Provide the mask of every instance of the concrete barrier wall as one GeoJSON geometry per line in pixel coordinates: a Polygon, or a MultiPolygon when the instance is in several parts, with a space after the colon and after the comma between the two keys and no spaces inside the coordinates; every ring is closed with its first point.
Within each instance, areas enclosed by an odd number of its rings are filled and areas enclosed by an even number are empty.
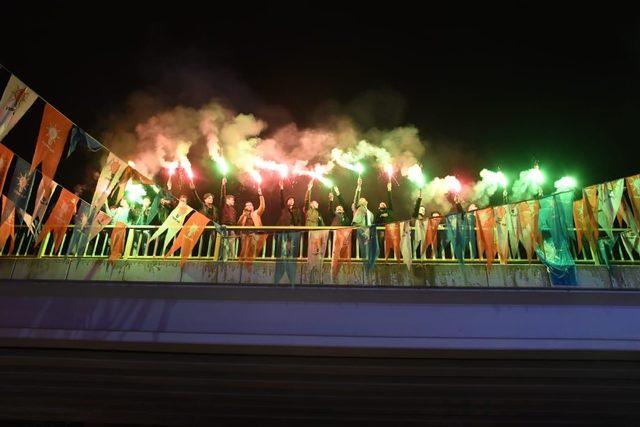
{"type": "MultiPolygon", "coordinates": [[[[0,259],[0,279],[27,280],[51,280],[196,283],[227,284],[274,284],[275,261],[256,261],[250,265],[204,261],[190,261],[181,269],[177,260],[133,260],[119,261],[112,265],[103,259],[47,258],[31,258],[9,259],[0,259]]],[[[344,264],[336,277],[332,277],[330,263],[324,263],[321,270],[312,270],[306,262],[297,263],[293,280],[285,275],[279,285],[300,285],[428,287],[503,288],[538,288],[551,287],[548,274],[544,266],[537,264],[494,265],[489,268],[483,264],[446,264],[416,263],[409,269],[403,264],[379,262],[371,272],[366,272],[361,263],[344,264]]],[[[626,265],[615,265],[609,270],[602,266],[577,266],[579,287],[599,289],[640,289],[640,266],[626,265]]]]}

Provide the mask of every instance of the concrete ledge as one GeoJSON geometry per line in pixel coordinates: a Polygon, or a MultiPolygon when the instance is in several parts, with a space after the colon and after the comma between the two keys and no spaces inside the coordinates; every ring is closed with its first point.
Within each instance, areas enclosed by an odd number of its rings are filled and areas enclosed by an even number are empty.
{"type": "MultiPolygon", "coordinates": [[[[14,258],[0,259],[0,279],[27,280],[31,279],[97,281],[196,283],[226,285],[248,284],[253,285],[274,285],[276,261],[255,261],[249,266],[233,262],[189,261],[181,270],[178,260],[121,260],[112,265],[104,259],[71,258],[14,258]]],[[[285,275],[279,283],[285,286],[352,286],[401,287],[520,288],[552,288],[545,266],[538,264],[519,264],[505,265],[495,264],[488,268],[485,264],[441,264],[416,262],[409,269],[402,263],[380,261],[371,272],[367,272],[361,262],[343,263],[337,276],[332,278],[330,262],[323,262],[321,270],[315,269],[311,275],[310,265],[303,261],[297,263],[295,275],[291,280],[285,275]]],[[[577,265],[579,287],[587,289],[640,289],[640,266],[630,265],[616,265],[607,270],[605,266],[577,265]]]]}

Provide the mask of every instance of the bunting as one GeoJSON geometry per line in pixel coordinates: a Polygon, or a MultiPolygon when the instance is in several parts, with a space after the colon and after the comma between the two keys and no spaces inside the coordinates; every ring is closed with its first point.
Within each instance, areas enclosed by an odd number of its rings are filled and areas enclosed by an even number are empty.
{"type": "Polygon", "coordinates": [[[7,134],[22,117],[39,96],[29,88],[16,77],[12,74],[0,100],[0,141],[2,141],[7,134]]]}
{"type": "Polygon", "coordinates": [[[310,231],[309,234],[308,251],[307,260],[309,268],[308,270],[310,277],[317,277],[322,274],[322,265],[326,251],[329,234],[329,230],[319,230],[315,231],[310,231]]]}
{"type": "MultiPolygon", "coordinates": [[[[284,232],[275,234],[276,244],[276,261],[274,279],[274,283],[278,284],[286,273],[290,283],[294,284],[296,280],[297,270],[297,259],[299,252],[299,248],[301,236],[301,232],[284,232]]],[[[243,254],[246,265],[250,267],[253,257],[258,255],[260,251],[258,248],[252,249],[253,240],[246,240],[247,248],[243,254]]]]}
{"type": "Polygon", "coordinates": [[[91,207],[88,203],[79,199],[80,205],[73,220],[74,224],[69,240],[69,243],[67,249],[67,255],[72,255],[76,254],[80,256],[83,254],[86,247],[90,225],[91,207]]]}
{"type": "Polygon", "coordinates": [[[528,263],[532,261],[536,246],[539,241],[538,234],[538,223],[539,204],[537,200],[531,200],[529,201],[524,201],[517,204],[517,208],[519,213],[520,236],[520,240],[526,251],[528,263]]]}
{"type": "Polygon", "coordinates": [[[412,261],[414,253],[414,248],[411,235],[411,222],[407,220],[400,223],[400,243],[402,258],[404,263],[410,271],[412,265],[412,261]]]}
{"type": "Polygon", "coordinates": [[[600,226],[607,234],[610,239],[614,239],[612,228],[616,217],[620,209],[624,185],[624,179],[619,179],[619,180],[608,182],[597,186],[598,190],[597,192],[598,198],[597,221],[600,226]]]}
{"type": "MultiPolygon", "coordinates": [[[[518,218],[519,214],[517,209],[517,205],[511,204],[506,206],[506,225],[507,231],[505,239],[508,237],[509,246],[511,251],[511,255],[515,257],[519,251],[519,225],[518,218]]],[[[507,250],[507,256],[508,254],[508,248],[507,250]]]]}
{"type": "Polygon", "coordinates": [[[465,248],[468,241],[468,226],[465,212],[448,215],[446,218],[447,236],[447,242],[453,244],[453,250],[455,259],[462,264],[464,263],[465,248]]]}
{"type": "Polygon", "coordinates": [[[69,224],[76,211],[76,206],[79,198],[74,194],[63,188],[56,203],[35,242],[35,246],[38,247],[46,235],[51,232],[54,237],[54,253],[58,253],[59,249],[64,237],[69,224]]]}
{"type": "Polygon", "coordinates": [[[204,230],[206,226],[210,221],[207,217],[199,212],[194,212],[181,229],[180,232],[165,257],[172,256],[179,248],[181,252],[180,266],[182,268],[187,261],[204,230]]]}
{"type": "Polygon", "coordinates": [[[4,187],[4,185],[9,168],[14,155],[12,151],[2,144],[0,144],[0,192],[4,187]]]}
{"type": "Polygon", "coordinates": [[[571,211],[572,205],[562,200],[563,194],[559,194],[540,199],[539,204],[539,221],[538,225],[542,239],[541,245],[535,249],[539,259],[548,269],[552,285],[577,285],[575,262],[570,251],[569,238],[565,221],[568,215],[565,211],[571,211]]]}
{"type": "Polygon", "coordinates": [[[42,175],[36,194],[36,199],[33,213],[32,214],[33,221],[38,221],[38,223],[41,223],[44,216],[52,195],[57,185],[53,180],[44,175],[42,175]]]}
{"type": "Polygon", "coordinates": [[[588,242],[596,264],[600,264],[596,255],[597,249],[597,243],[599,236],[599,232],[596,214],[598,211],[598,207],[597,186],[586,187],[583,191],[583,202],[584,206],[583,211],[583,223],[585,232],[584,234],[588,242]]]}
{"type": "Polygon", "coordinates": [[[163,252],[165,252],[168,245],[171,240],[180,230],[187,216],[193,209],[181,201],[176,208],[172,211],[164,222],[149,239],[149,243],[157,238],[166,231],[166,235],[164,241],[163,252]]]}
{"type": "Polygon", "coordinates": [[[389,256],[392,248],[393,249],[395,257],[399,263],[401,258],[400,245],[400,235],[401,237],[400,227],[398,222],[391,223],[385,224],[385,228],[384,237],[385,245],[384,249],[385,255],[385,261],[388,261],[389,256]]]}
{"type": "Polygon", "coordinates": [[[124,251],[125,242],[126,238],[126,224],[122,222],[118,221],[114,226],[110,236],[110,254],[107,260],[113,265],[121,258],[124,251]]]}
{"type": "Polygon", "coordinates": [[[16,158],[15,164],[7,195],[7,198],[12,201],[16,209],[23,212],[25,211],[31,191],[34,179],[34,174],[30,172],[30,164],[20,158],[16,158]]]}
{"type": "Polygon", "coordinates": [[[54,178],[72,123],[68,119],[49,104],[46,103],[42,120],[30,171],[34,171],[37,166],[42,164],[42,174],[50,178],[54,178]]]}
{"type": "Polygon", "coordinates": [[[640,229],[640,174],[638,174],[633,176],[626,178],[626,183],[628,195],[631,202],[631,206],[633,211],[636,225],[636,228],[640,229]]]}
{"type": "Polygon", "coordinates": [[[438,251],[438,229],[441,222],[443,218],[442,216],[436,216],[428,219],[426,233],[424,241],[424,245],[421,251],[423,256],[427,250],[430,246],[432,248],[432,252],[434,256],[434,258],[438,251]]]}
{"type": "MultiPolygon", "coordinates": [[[[506,205],[501,206],[494,207],[494,222],[496,227],[497,247],[497,251],[499,258],[500,264],[505,265],[507,264],[509,257],[509,234],[508,227],[511,207],[506,205]]],[[[513,210],[517,211],[517,207],[513,210]]],[[[514,255],[518,252],[516,251],[514,255]]]]}
{"type": "Polygon", "coordinates": [[[414,227],[414,247],[420,254],[424,254],[423,248],[426,243],[425,242],[426,235],[427,229],[427,221],[425,220],[416,219],[414,227]]]}
{"type": "Polygon", "coordinates": [[[93,240],[104,228],[112,222],[113,218],[105,212],[98,210],[96,214],[89,217],[89,221],[90,225],[89,234],[87,240],[87,244],[93,240]]]}
{"type": "Polygon", "coordinates": [[[108,198],[115,188],[128,165],[125,163],[112,153],[109,153],[105,166],[102,168],[92,200],[91,205],[94,210],[99,210],[104,205],[108,198]]]}
{"type": "Polygon", "coordinates": [[[8,239],[12,239],[7,253],[5,254],[10,254],[13,252],[15,241],[15,231],[14,227],[15,221],[15,209],[12,202],[6,196],[2,195],[2,212],[0,224],[0,252],[3,252],[8,239]]]}
{"type": "Polygon", "coordinates": [[[71,156],[72,153],[80,146],[86,147],[90,152],[96,152],[103,148],[102,144],[89,135],[85,133],[85,131],[74,125],[71,130],[71,132],[68,152],[67,153],[67,157],[71,156]]]}
{"type": "Polygon", "coordinates": [[[491,208],[486,208],[475,212],[478,235],[478,244],[480,256],[483,252],[486,258],[488,266],[491,266],[496,255],[496,249],[494,243],[494,234],[495,222],[494,210],[491,208]]]}
{"type": "Polygon", "coordinates": [[[332,277],[335,282],[337,278],[343,262],[351,263],[351,238],[353,229],[349,228],[342,228],[334,231],[334,237],[332,259],[331,265],[332,269],[332,277]]]}
{"type": "Polygon", "coordinates": [[[257,255],[261,252],[267,237],[267,234],[255,233],[241,234],[241,246],[239,258],[239,262],[246,267],[248,271],[251,271],[253,261],[257,255]]]}
{"type": "Polygon", "coordinates": [[[583,241],[583,235],[585,231],[584,212],[584,200],[580,199],[573,202],[573,216],[576,232],[577,249],[577,253],[582,253],[583,241]]]}

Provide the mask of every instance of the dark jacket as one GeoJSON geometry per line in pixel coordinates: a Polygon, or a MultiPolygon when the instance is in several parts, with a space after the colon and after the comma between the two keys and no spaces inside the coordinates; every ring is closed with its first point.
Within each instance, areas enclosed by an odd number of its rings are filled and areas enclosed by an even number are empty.
{"type": "Polygon", "coordinates": [[[304,221],[302,212],[299,208],[294,206],[292,209],[289,209],[286,203],[283,190],[280,190],[281,211],[280,215],[277,221],[276,225],[281,226],[300,226],[304,225],[304,221]]]}
{"type": "Polygon", "coordinates": [[[230,206],[226,204],[226,186],[222,185],[221,188],[221,207],[220,209],[221,213],[220,222],[221,224],[231,226],[236,225],[237,219],[237,214],[235,206],[230,206]]]}
{"type": "Polygon", "coordinates": [[[338,195],[338,205],[343,207],[345,211],[343,215],[337,215],[334,211],[333,200],[329,200],[329,216],[333,218],[331,222],[331,226],[347,226],[351,225],[352,218],[349,214],[350,210],[347,206],[342,196],[343,195],[338,195]]]}
{"type": "Polygon", "coordinates": [[[393,211],[392,196],[391,191],[387,191],[387,207],[386,211],[382,211],[378,210],[375,215],[374,223],[378,225],[382,225],[394,222],[393,211]]]}

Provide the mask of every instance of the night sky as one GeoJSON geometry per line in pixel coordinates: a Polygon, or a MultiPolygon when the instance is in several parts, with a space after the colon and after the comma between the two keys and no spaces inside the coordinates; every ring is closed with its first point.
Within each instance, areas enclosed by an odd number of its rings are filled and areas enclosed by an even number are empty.
{"type": "Polygon", "coordinates": [[[266,118],[276,124],[292,119],[301,125],[312,125],[322,110],[338,103],[347,111],[355,105],[371,102],[370,114],[357,119],[362,126],[388,127],[415,124],[427,145],[425,164],[430,176],[455,173],[474,178],[483,167],[515,172],[528,168],[536,158],[554,179],[572,173],[583,186],[640,172],[637,132],[639,115],[640,20],[632,13],[577,9],[566,10],[517,6],[497,11],[478,9],[425,10],[390,3],[384,6],[335,4],[297,2],[294,7],[265,1],[260,7],[238,2],[237,6],[184,6],[134,10],[118,4],[81,9],[53,2],[36,10],[18,10],[12,5],[3,5],[3,42],[0,49],[0,62],[90,133],[99,136],[105,129],[108,116],[118,112],[132,92],[142,89],[161,94],[172,102],[197,106],[216,96],[242,112],[281,111],[274,117],[266,118]]]}

